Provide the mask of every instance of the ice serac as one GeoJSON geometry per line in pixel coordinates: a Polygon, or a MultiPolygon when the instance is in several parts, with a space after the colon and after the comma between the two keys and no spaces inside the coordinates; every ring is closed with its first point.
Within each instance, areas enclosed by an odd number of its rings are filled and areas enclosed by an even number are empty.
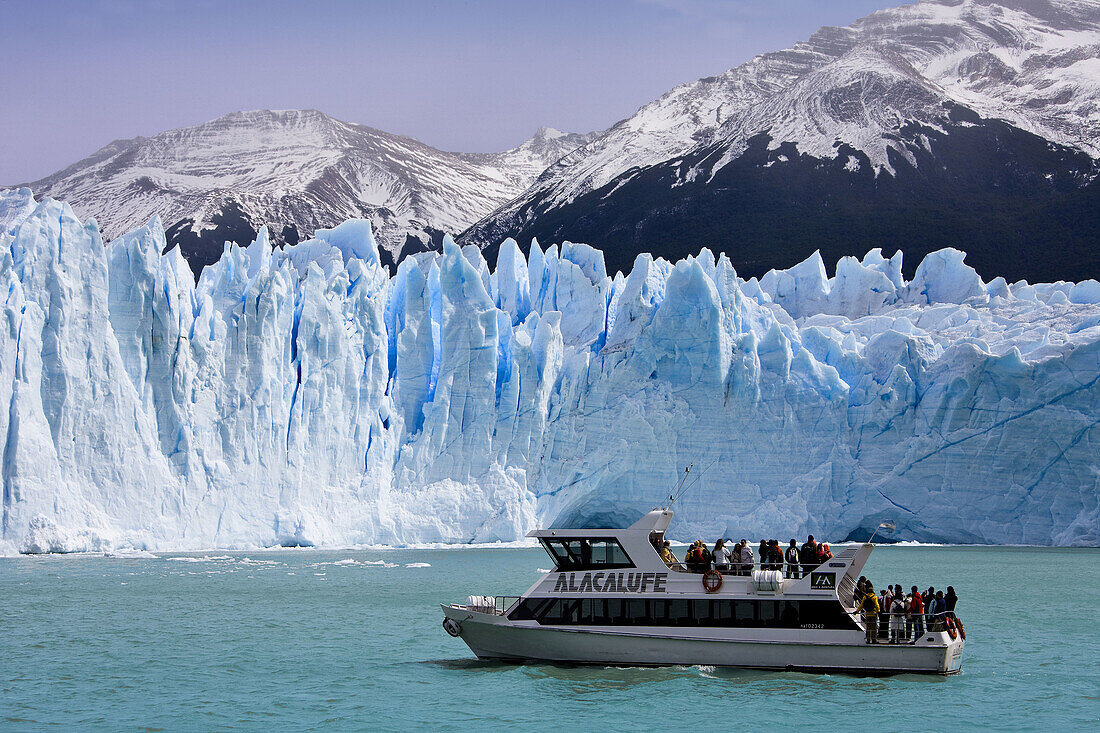
{"type": "Polygon", "coordinates": [[[0,550],[26,552],[515,540],[535,525],[603,525],[628,521],[663,501],[685,466],[694,462],[697,485],[679,501],[674,535],[865,537],[884,519],[894,522],[896,538],[930,541],[1083,545],[1100,543],[1100,283],[985,282],[957,250],[935,251],[906,283],[900,253],[841,259],[831,273],[819,254],[792,268],[747,281],[709,250],[675,263],[640,254],[629,273],[609,277],[600,252],[584,244],[532,245],[527,259],[515,242],[504,242],[491,268],[478,251],[445,240],[442,252],[409,256],[392,276],[381,265],[369,223],[355,219],[293,246],[272,249],[264,229],[248,248],[230,244],[197,282],[156,219],[104,246],[95,222],[81,223],[67,205],[18,191],[1,193],[0,433],[4,445],[0,550]]]}

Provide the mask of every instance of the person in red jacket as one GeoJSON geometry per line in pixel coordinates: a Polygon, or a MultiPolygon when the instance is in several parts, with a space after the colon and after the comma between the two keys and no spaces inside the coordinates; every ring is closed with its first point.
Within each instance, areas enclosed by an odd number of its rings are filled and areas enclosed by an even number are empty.
{"type": "Polygon", "coordinates": [[[922,597],[916,586],[912,586],[909,601],[909,606],[907,620],[907,635],[910,640],[916,639],[924,633],[923,626],[923,619],[924,609],[922,597]]]}

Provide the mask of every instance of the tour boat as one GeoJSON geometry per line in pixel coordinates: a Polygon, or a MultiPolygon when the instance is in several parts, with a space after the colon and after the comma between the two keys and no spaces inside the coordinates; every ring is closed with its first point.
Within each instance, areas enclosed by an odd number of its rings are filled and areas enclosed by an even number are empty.
{"type": "Polygon", "coordinates": [[[875,674],[924,673],[947,675],[960,671],[965,633],[955,616],[913,619],[895,644],[871,634],[879,643],[871,643],[853,597],[857,580],[874,546],[870,544],[838,546],[834,557],[800,577],[784,577],[783,571],[754,569],[750,575],[690,572],[679,564],[668,566],[657,552],[674,513],[668,509],[655,509],[627,529],[547,529],[530,532],[551,556],[555,566],[519,598],[471,596],[464,605],[443,604],[444,627],[452,636],[461,637],[479,659],[632,666],[707,665],[762,669],[875,674]]]}

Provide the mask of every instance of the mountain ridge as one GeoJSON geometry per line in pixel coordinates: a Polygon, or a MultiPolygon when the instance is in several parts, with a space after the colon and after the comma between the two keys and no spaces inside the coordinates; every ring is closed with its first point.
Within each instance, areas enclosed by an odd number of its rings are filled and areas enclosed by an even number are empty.
{"type": "MultiPolygon", "coordinates": [[[[1036,252],[1057,244],[1042,234],[1042,214],[1000,222],[997,209],[1022,210],[1048,198],[1053,211],[1065,207],[1066,192],[1043,182],[1052,162],[1069,156],[1072,162],[1055,177],[1076,179],[1080,189],[1092,187],[1097,167],[1065,151],[1077,151],[1093,162],[1100,156],[1100,5],[1063,0],[999,3],[970,0],[929,0],[873,13],[847,27],[825,27],[789,49],[763,54],[721,74],[676,87],[558,161],[518,197],[466,230],[459,240],[491,250],[503,239],[596,242],[608,253],[608,266],[627,267],[637,252],[650,251],[670,258],[706,245],[728,253],[741,271],[758,276],[771,267],[788,267],[843,233],[849,221],[835,220],[825,239],[805,236],[796,244],[771,237],[766,221],[754,230],[737,225],[735,215],[752,215],[767,193],[778,196],[775,214],[801,216],[789,233],[812,232],[831,222],[831,202],[854,182],[828,175],[841,150],[862,152],[886,192],[861,201],[868,219],[881,223],[829,255],[836,257],[894,244],[890,241],[893,189],[903,189],[935,216],[975,213],[984,235],[973,247],[962,238],[951,244],[974,252],[976,261],[996,256],[996,240],[1020,228],[1037,234],[1036,252]],[[964,168],[975,164],[978,147],[999,157],[1024,187],[1011,202],[995,187],[973,179],[964,168]],[[760,135],[768,136],[768,153],[754,166],[738,165],[738,196],[704,185],[744,155],[760,135]],[[738,249],[762,244],[775,252],[768,268],[738,257],[738,249]],[[914,169],[918,157],[941,171],[928,173],[952,183],[942,190],[929,189],[926,172],[914,169]],[[762,166],[788,168],[783,190],[776,190],[762,166]],[[808,210],[794,182],[821,193],[808,210]],[[978,146],[966,151],[947,141],[953,135],[978,146]],[[918,126],[947,135],[909,137],[918,126]],[[1038,155],[1034,140],[1047,140],[1050,155],[1038,155]],[[987,125],[985,137],[965,132],[975,125],[987,125]],[[663,217],[666,227],[662,232],[646,222],[663,217]],[[790,143],[798,155],[776,153],[790,143]],[[695,193],[689,200],[680,189],[690,184],[695,193]],[[951,208],[964,198],[973,209],[951,208]],[[682,214],[675,222],[661,212],[682,214]]],[[[1100,264],[1094,251],[1100,232],[1078,231],[1068,261],[1084,258],[1076,269],[1031,268],[1030,257],[1017,258],[1007,269],[1023,277],[1052,279],[1095,276],[1100,264]]],[[[928,252],[912,239],[897,247],[928,252]]],[[[1087,218],[1087,203],[1069,212],[1087,218]]],[[[906,223],[919,227],[919,216],[906,223]]]]}
{"type": "Polygon", "coordinates": [[[63,170],[27,185],[38,194],[67,199],[82,215],[95,217],[110,238],[158,216],[165,222],[170,244],[180,244],[195,271],[220,257],[223,241],[251,241],[260,226],[267,224],[276,243],[292,243],[311,232],[350,218],[370,218],[383,251],[393,262],[405,253],[437,246],[444,231],[458,232],[523,189],[544,168],[587,137],[542,126],[533,137],[515,148],[497,153],[459,153],[440,150],[413,138],[334,118],[315,110],[257,110],[233,112],[206,123],[113,142],[63,170]]]}
{"type": "Polygon", "coordinates": [[[83,215],[95,215],[109,238],[158,214],[196,272],[219,257],[225,241],[250,242],[265,223],[275,244],[293,243],[310,232],[356,217],[372,221],[387,265],[424,250],[440,248],[446,232],[492,256],[507,237],[529,252],[531,242],[585,241],[603,248],[609,266],[626,271],[640,251],[675,259],[706,246],[726,254],[748,276],[795,264],[819,248],[829,260],[883,246],[924,254],[939,246],[966,248],[975,264],[1033,280],[1082,279],[1100,274],[1100,230],[1092,207],[1100,197],[1100,4],[1078,0],[925,0],[872,13],[846,26],[826,26],[788,48],[762,54],[719,74],[678,85],[603,131],[580,135],[542,127],[525,143],[501,153],[447,153],[410,138],[306,110],[236,112],[200,125],[112,143],[64,170],[29,185],[39,194],[67,200],[83,215]]]}

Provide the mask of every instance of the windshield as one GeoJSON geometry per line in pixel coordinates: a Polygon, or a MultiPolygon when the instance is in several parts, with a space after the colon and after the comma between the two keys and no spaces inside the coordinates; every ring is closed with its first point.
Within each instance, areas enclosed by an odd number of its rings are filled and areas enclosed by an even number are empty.
{"type": "Polygon", "coordinates": [[[554,539],[542,538],[542,544],[555,562],[558,570],[579,570],[621,568],[633,567],[633,564],[616,538],[586,538],[554,539]]]}

